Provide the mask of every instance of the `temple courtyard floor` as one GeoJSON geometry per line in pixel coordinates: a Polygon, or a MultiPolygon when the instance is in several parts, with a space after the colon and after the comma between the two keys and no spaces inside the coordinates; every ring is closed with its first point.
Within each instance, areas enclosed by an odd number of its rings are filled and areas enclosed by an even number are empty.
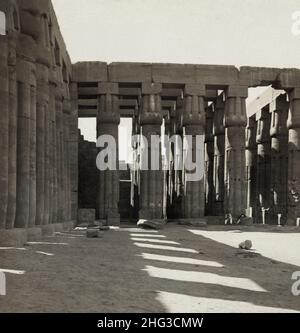
{"type": "Polygon", "coordinates": [[[162,231],[142,230],[129,225],[107,231],[100,238],[90,239],[85,236],[85,230],[57,233],[51,237],[44,237],[39,242],[29,243],[23,248],[0,248],[0,268],[6,275],[6,296],[0,296],[0,312],[168,312],[289,312],[300,311],[300,296],[292,295],[292,286],[295,282],[294,291],[300,291],[300,283],[292,279],[292,274],[300,269],[300,228],[216,226],[199,228],[169,224],[162,231]],[[238,244],[249,238],[253,244],[253,249],[249,251],[239,249],[238,244]]]}

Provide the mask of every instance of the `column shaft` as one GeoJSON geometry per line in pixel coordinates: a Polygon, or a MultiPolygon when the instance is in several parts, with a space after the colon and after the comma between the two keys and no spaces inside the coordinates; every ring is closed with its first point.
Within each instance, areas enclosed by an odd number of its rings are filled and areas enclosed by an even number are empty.
{"type": "Polygon", "coordinates": [[[289,157],[288,158],[288,198],[289,196],[288,205],[288,224],[292,225],[296,225],[297,221],[300,217],[300,166],[299,168],[300,160],[300,88],[294,88],[289,94],[289,98],[290,104],[288,116],[287,126],[289,131],[288,136],[289,157]]]}
{"type": "Polygon", "coordinates": [[[224,111],[225,105],[223,100],[224,96],[220,95],[215,103],[214,120],[213,128],[214,140],[214,189],[215,193],[214,204],[215,215],[224,215],[224,165],[225,143],[225,139],[224,116],[224,111]]]}
{"type": "Polygon", "coordinates": [[[0,119],[0,152],[1,150],[0,159],[0,225],[0,229],[5,228],[6,226],[7,203],[8,201],[8,152],[9,136],[8,132],[9,128],[9,85],[8,58],[8,36],[1,36],[0,41],[0,108],[1,112],[0,119]]]}
{"type": "Polygon", "coordinates": [[[257,133],[257,192],[256,196],[257,202],[256,219],[256,223],[268,224],[270,215],[270,198],[271,190],[270,192],[271,172],[271,146],[270,129],[271,115],[269,111],[269,106],[268,106],[261,110],[258,120],[257,133]]]}
{"type": "Polygon", "coordinates": [[[161,145],[154,147],[152,140],[155,136],[160,139],[161,135],[162,116],[161,111],[161,99],[160,94],[162,87],[160,84],[153,84],[143,83],[142,88],[143,99],[142,104],[142,109],[140,117],[141,133],[148,143],[148,149],[144,149],[141,157],[142,161],[142,165],[144,165],[144,158],[148,157],[148,170],[141,170],[140,177],[140,205],[139,220],[159,220],[163,219],[163,193],[164,189],[161,153],[161,145]],[[153,170],[152,165],[154,156],[151,152],[151,148],[155,153],[155,157],[157,159],[157,170],[153,170]]]}
{"type": "MultiPolygon", "coordinates": [[[[190,138],[191,142],[186,153],[192,157],[192,162],[197,164],[196,168],[204,171],[204,138],[205,116],[204,95],[205,97],[205,87],[201,85],[186,84],[184,94],[184,100],[183,123],[185,140],[190,138]],[[197,147],[197,137],[202,138],[201,143],[203,147],[197,147]],[[196,161],[197,153],[199,153],[200,161],[196,161]]],[[[204,182],[203,176],[199,181],[198,177],[192,180],[191,177],[197,176],[196,175],[197,170],[187,170],[186,160],[184,163],[184,188],[185,186],[183,201],[183,205],[184,209],[183,214],[183,219],[191,219],[200,218],[204,216],[205,207],[204,182]]]]}
{"type": "Polygon", "coordinates": [[[245,170],[246,166],[245,159],[245,128],[247,123],[246,110],[246,105],[245,101],[248,95],[248,91],[247,87],[239,86],[230,86],[227,90],[226,94],[225,117],[224,119],[225,129],[225,195],[224,202],[225,214],[232,217],[233,219],[237,219],[241,214],[245,214],[246,206],[246,193],[245,170]]]}

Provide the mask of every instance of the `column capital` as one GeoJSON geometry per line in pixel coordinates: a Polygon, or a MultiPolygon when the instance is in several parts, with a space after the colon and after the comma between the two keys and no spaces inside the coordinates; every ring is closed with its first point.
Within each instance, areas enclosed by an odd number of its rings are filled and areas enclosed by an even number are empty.
{"type": "Polygon", "coordinates": [[[187,96],[198,96],[205,97],[206,95],[206,90],[205,85],[201,84],[186,84],[184,90],[184,95],[187,96]]]}
{"type": "Polygon", "coordinates": [[[106,94],[115,95],[119,95],[119,87],[118,83],[112,82],[99,82],[98,85],[98,93],[101,95],[108,95],[106,94]]]}
{"type": "Polygon", "coordinates": [[[142,85],[142,95],[156,95],[161,93],[162,91],[162,84],[160,83],[153,83],[143,82],[142,85]]]}
{"type": "Polygon", "coordinates": [[[247,98],[248,96],[248,86],[228,86],[226,94],[227,96],[227,98],[239,97],[240,98],[247,98]]]}

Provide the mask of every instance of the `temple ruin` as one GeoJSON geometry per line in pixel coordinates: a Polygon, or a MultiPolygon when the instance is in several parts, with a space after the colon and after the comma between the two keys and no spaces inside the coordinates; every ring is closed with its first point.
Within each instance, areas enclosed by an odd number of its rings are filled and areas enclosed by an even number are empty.
{"type": "MultiPolygon", "coordinates": [[[[252,218],[254,224],[299,225],[299,199],[300,194],[300,69],[221,66],[221,65],[159,64],[159,63],[106,63],[103,62],[81,62],[72,65],[50,0],[0,0],[0,16],[5,24],[4,29],[0,28],[0,244],[22,244],[43,234],[50,234],[63,228],[69,228],[76,223],[79,208],[96,208],[96,218],[107,222],[109,225],[120,225],[120,210],[124,211],[124,216],[130,215],[133,220],[205,220],[207,223],[224,223],[225,215],[236,221],[242,214],[252,218]],[[87,184],[94,184],[88,203],[84,199],[78,208],[79,179],[86,179],[77,170],[91,170],[93,166],[80,168],[79,154],[86,156],[90,150],[93,157],[97,151],[93,144],[85,144],[78,130],[78,117],[93,117],[97,119],[97,135],[108,134],[117,139],[120,118],[132,118],[133,135],[143,134],[146,138],[154,134],[160,135],[162,124],[167,135],[205,135],[205,178],[197,182],[186,182],[185,172],[177,172],[171,168],[167,174],[164,170],[139,170],[139,162],[129,175],[117,170],[96,171],[96,164],[87,184]],[[246,101],[249,87],[272,86],[272,95],[264,100],[263,97],[252,110],[246,110],[246,101]],[[126,215],[126,205],[131,205],[132,211],[126,215]],[[120,185],[120,180],[129,183],[120,185]]],[[[83,182],[81,192],[89,193],[83,182]]]]}

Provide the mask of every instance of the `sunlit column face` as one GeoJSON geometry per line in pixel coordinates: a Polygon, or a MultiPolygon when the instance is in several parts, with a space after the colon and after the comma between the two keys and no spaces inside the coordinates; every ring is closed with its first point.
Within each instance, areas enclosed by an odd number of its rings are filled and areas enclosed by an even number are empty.
{"type": "Polygon", "coordinates": [[[0,35],[6,35],[6,17],[4,12],[0,11],[0,35]]]}

